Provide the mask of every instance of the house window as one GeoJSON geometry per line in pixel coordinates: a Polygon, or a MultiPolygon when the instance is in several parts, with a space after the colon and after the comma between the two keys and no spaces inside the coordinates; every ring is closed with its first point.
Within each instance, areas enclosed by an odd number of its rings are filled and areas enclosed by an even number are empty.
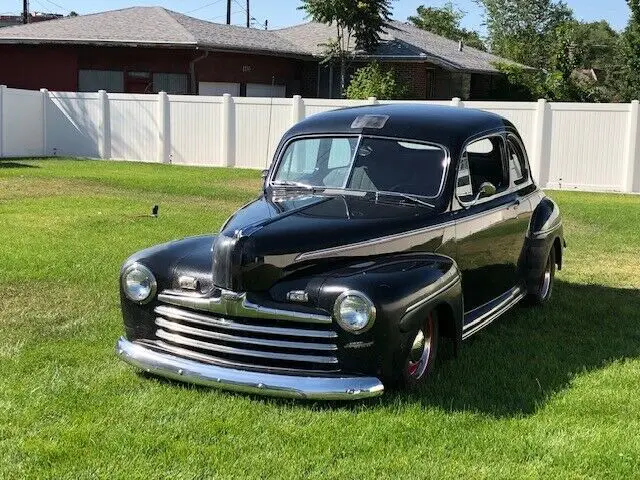
{"type": "Polygon", "coordinates": [[[119,71],[101,70],[79,70],[78,81],[78,92],[96,92],[99,90],[106,90],[107,92],[120,93],[124,92],[124,72],[119,71]]]}
{"type": "Polygon", "coordinates": [[[169,94],[189,94],[189,80],[187,74],[173,73],[153,73],[153,92],[157,93],[161,91],[165,91],[169,94]]]}

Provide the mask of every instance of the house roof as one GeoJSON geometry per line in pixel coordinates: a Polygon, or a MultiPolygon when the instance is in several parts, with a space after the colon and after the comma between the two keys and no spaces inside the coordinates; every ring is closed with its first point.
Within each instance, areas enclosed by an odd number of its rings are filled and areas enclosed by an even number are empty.
{"type": "MultiPolygon", "coordinates": [[[[386,29],[386,33],[381,36],[381,41],[377,50],[374,54],[368,56],[380,58],[429,61],[448,69],[468,71],[496,73],[495,63],[514,63],[514,62],[465,45],[460,52],[460,43],[418,28],[408,23],[392,21],[386,29]]],[[[279,35],[304,48],[314,55],[321,55],[324,48],[322,44],[335,37],[335,26],[311,22],[306,24],[299,25],[274,31],[279,35]]],[[[353,44],[351,50],[359,56],[363,52],[356,52],[353,44]]]]}
{"type": "MultiPolygon", "coordinates": [[[[156,46],[175,48],[193,48],[248,52],[309,58],[321,56],[324,49],[322,45],[336,35],[333,26],[312,22],[284,29],[268,31],[220,24],[198,19],[160,7],[132,7],[124,9],[47,21],[38,23],[8,27],[0,29],[0,43],[39,44],[43,43],[56,44],[156,46]]],[[[388,27],[376,52],[372,55],[364,55],[360,52],[354,52],[357,56],[392,60],[428,61],[452,70],[487,72],[497,72],[493,62],[509,62],[505,59],[465,46],[460,52],[459,43],[420,29],[405,23],[394,21],[388,27]]]]}
{"type": "Polygon", "coordinates": [[[300,48],[270,31],[246,28],[215,23],[197,19],[160,7],[132,7],[93,14],[66,18],[44,22],[3,28],[0,32],[0,43],[43,43],[99,45],[130,45],[220,49],[225,50],[253,51],[257,53],[287,54],[294,55],[309,56],[309,52],[300,48]]]}

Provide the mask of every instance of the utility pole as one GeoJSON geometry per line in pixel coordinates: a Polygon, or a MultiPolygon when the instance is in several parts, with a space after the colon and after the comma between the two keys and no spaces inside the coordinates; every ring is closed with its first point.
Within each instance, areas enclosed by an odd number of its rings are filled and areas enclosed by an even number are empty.
{"type": "Polygon", "coordinates": [[[227,0],[227,22],[226,20],[227,25],[230,25],[231,23],[231,0],[227,0]]]}
{"type": "Polygon", "coordinates": [[[249,28],[250,28],[250,18],[251,20],[250,13],[250,0],[246,0],[246,27],[249,28]]]}
{"type": "Polygon", "coordinates": [[[28,24],[29,22],[29,1],[27,0],[23,0],[23,24],[28,24]]]}

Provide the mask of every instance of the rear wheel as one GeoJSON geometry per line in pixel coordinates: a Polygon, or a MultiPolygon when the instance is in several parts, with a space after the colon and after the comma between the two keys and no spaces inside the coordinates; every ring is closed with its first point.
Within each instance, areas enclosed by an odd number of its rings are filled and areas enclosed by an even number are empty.
{"type": "Polygon", "coordinates": [[[438,320],[436,312],[431,311],[428,315],[424,322],[414,335],[410,345],[409,351],[402,367],[401,377],[403,385],[407,388],[412,389],[419,387],[425,380],[433,368],[435,362],[437,351],[439,336],[438,320]]]}
{"type": "Polygon", "coordinates": [[[556,264],[555,259],[555,247],[552,247],[546,261],[544,269],[542,274],[538,281],[536,292],[528,295],[527,300],[530,305],[541,305],[549,301],[552,294],[555,275],[556,264]]]}

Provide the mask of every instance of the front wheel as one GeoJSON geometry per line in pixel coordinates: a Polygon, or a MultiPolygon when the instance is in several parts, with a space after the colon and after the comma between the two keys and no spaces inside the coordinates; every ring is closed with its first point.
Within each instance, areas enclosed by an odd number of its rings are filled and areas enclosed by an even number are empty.
{"type": "Polygon", "coordinates": [[[548,302],[550,299],[552,294],[555,275],[556,264],[555,259],[555,247],[552,247],[545,264],[544,270],[540,278],[539,278],[536,292],[528,295],[527,298],[527,302],[531,305],[541,305],[548,302]]]}
{"type": "Polygon", "coordinates": [[[402,366],[402,371],[400,375],[403,386],[409,389],[415,389],[422,385],[432,370],[435,362],[437,351],[439,336],[438,320],[436,312],[430,312],[425,320],[413,337],[407,356],[402,366]]]}

